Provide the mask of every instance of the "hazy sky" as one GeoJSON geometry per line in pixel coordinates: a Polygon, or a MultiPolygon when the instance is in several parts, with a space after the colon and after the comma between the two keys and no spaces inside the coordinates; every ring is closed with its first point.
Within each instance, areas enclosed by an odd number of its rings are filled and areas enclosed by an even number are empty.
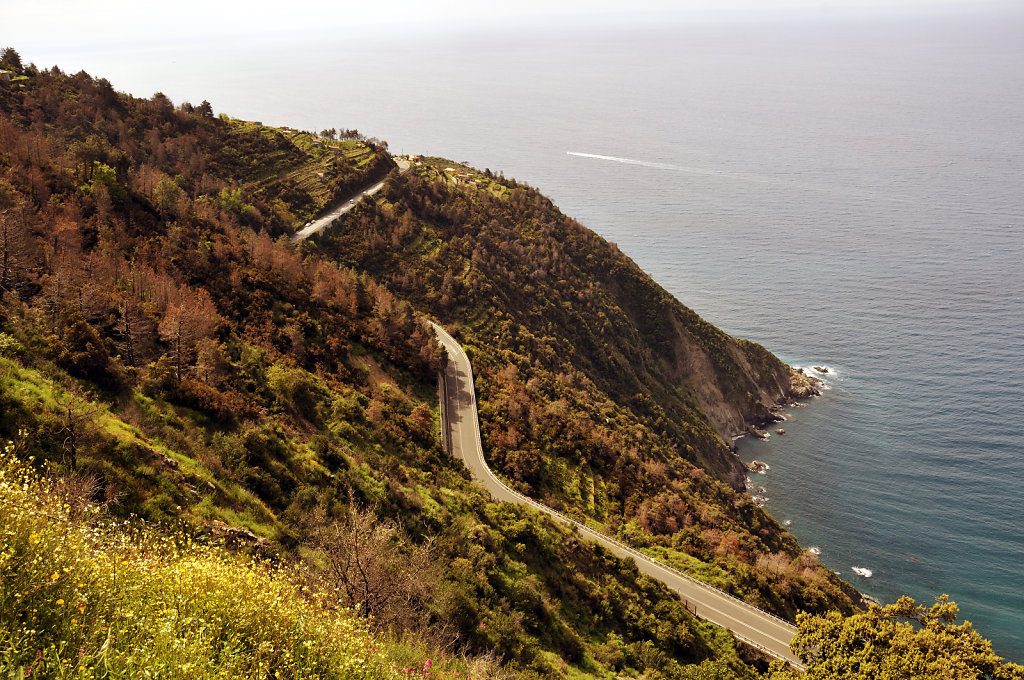
{"type": "Polygon", "coordinates": [[[990,4],[984,0],[506,0],[404,0],[374,1],[302,0],[268,1],[178,0],[172,3],[147,0],[0,0],[0,44],[15,46],[30,59],[36,50],[46,54],[79,48],[97,49],[200,40],[279,39],[296,40],[337,32],[347,38],[423,31],[462,30],[476,26],[509,26],[521,29],[553,23],[647,21],[661,20],[669,13],[681,20],[773,14],[839,14],[895,8],[911,12],[990,4]]]}

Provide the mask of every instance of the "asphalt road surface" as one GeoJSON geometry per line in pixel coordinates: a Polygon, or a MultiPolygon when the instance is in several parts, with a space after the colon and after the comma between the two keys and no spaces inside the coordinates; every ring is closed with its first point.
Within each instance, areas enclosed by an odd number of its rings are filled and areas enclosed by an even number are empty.
{"type": "Polygon", "coordinates": [[[788,646],[797,629],[791,624],[680,572],[510,489],[494,475],[487,465],[483,454],[471,367],[467,356],[458,343],[438,325],[431,323],[439,340],[447,351],[450,360],[443,376],[442,394],[446,448],[465,462],[475,480],[483,485],[496,500],[529,505],[575,527],[583,534],[604,546],[619,557],[633,559],[641,572],[661,581],[680,595],[689,610],[699,617],[729,630],[739,639],[760,649],[773,657],[786,660],[799,669],[803,668],[788,646]]]}
{"type": "MultiPolygon", "coordinates": [[[[368,188],[344,200],[322,216],[295,233],[291,238],[291,243],[296,243],[318,233],[330,225],[336,220],[354,208],[356,204],[363,196],[370,196],[380,191],[383,187],[386,180],[382,180],[368,188]]],[[[411,166],[407,160],[396,160],[399,170],[404,173],[411,166]]]]}

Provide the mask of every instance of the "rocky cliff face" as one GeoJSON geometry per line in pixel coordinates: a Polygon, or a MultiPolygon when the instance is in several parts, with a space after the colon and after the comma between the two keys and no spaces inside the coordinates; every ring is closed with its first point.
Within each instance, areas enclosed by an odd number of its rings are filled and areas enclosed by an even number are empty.
{"type": "MultiPolygon", "coordinates": [[[[749,388],[746,399],[736,400],[727,396],[736,392],[735,383],[722,384],[720,374],[715,371],[707,355],[692,347],[688,348],[685,373],[704,414],[714,429],[733,452],[732,438],[744,434],[765,437],[763,428],[782,419],[781,411],[783,406],[796,400],[819,396],[821,380],[784,364],[757,344],[730,338],[729,354],[740,372],[740,382],[749,388]]],[[[727,456],[730,471],[727,480],[733,488],[742,489],[745,482],[745,469],[736,456],[727,456]]]]}
{"type": "MultiPolygon", "coordinates": [[[[732,438],[780,420],[782,405],[793,400],[818,395],[816,386],[820,381],[788,366],[759,344],[729,336],[704,320],[665,291],[645,274],[632,273],[625,278],[634,285],[619,292],[618,302],[634,320],[651,359],[640,363],[649,367],[644,380],[657,393],[661,384],[668,380],[678,387],[677,397],[696,408],[716,434],[719,446],[708,446],[698,453],[699,464],[738,490],[744,488],[745,469],[734,453],[732,438]],[[645,321],[653,306],[654,314],[668,320],[663,323],[645,321]]],[[[636,266],[630,261],[622,267],[632,270],[636,266]]]]}
{"type": "MultiPolygon", "coordinates": [[[[614,245],[559,212],[546,197],[528,187],[463,170],[473,180],[452,187],[443,171],[423,165],[394,180],[385,191],[388,208],[349,218],[346,228],[323,240],[320,246],[351,265],[390,279],[394,290],[444,323],[462,323],[465,339],[479,346],[480,393],[485,403],[494,397],[488,387],[497,373],[514,364],[520,376],[537,378],[535,394],[516,398],[532,404],[530,413],[503,424],[492,443],[516,448],[515,467],[526,467],[558,447],[539,439],[544,419],[537,412],[550,402],[612,402],[643,430],[617,435],[642,458],[687,460],[740,490],[744,471],[732,451],[731,438],[751,425],[772,421],[772,408],[789,397],[793,381],[789,368],[759,345],[730,337],[704,320],[665,291],[614,245]],[[546,375],[555,376],[557,384],[547,384],[546,375]],[[673,453],[653,453],[664,446],[673,453]]],[[[613,419],[593,413],[590,429],[609,430],[613,419]]],[[[585,446],[566,446],[569,457],[590,460],[585,446]]]]}

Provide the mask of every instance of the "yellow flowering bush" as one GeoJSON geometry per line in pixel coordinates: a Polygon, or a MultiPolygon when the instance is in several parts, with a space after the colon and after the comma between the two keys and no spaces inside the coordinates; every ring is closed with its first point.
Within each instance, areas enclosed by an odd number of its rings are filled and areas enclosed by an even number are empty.
{"type": "Polygon", "coordinates": [[[7,453],[0,453],[0,677],[49,678],[331,678],[374,679],[395,676],[377,639],[354,613],[325,605],[320,594],[304,592],[287,571],[247,561],[179,536],[168,536],[105,518],[96,508],[73,506],[56,480],[41,477],[7,453]]]}

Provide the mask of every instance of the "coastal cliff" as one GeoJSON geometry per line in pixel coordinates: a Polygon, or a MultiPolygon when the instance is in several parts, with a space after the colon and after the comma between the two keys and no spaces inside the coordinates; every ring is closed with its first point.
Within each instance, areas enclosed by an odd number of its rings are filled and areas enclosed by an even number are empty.
{"type": "Polygon", "coordinates": [[[440,320],[456,324],[472,348],[480,350],[481,400],[500,414],[501,425],[483,424],[489,449],[509,463],[507,472],[526,487],[545,488],[545,459],[564,456],[569,464],[611,457],[594,441],[560,447],[542,439],[559,429],[557,412],[531,413],[502,405],[513,396],[496,390],[511,366],[527,384],[533,376],[536,410],[545,404],[592,404],[574,417],[587,432],[583,439],[621,439],[626,451],[635,448],[641,458],[688,461],[738,490],[743,489],[744,469],[732,450],[731,437],[773,420],[779,403],[811,394],[799,376],[759,344],[730,337],[676,300],[615,246],[558,211],[548,199],[530,187],[438,159],[425,159],[409,174],[395,179],[384,193],[387,201],[350,228],[322,236],[316,248],[341,261],[389,280],[391,288],[440,320]],[[629,437],[592,410],[593,402],[607,400],[629,411],[629,437]]]}
{"type": "MultiPolygon", "coordinates": [[[[786,367],[762,347],[726,336],[671,297],[614,246],[561,213],[540,193],[517,182],[438,159],[391,176],[381,193],[360,201],[328,232],[293,246],[287,237],[349,187],[362,187],[393,164],[382,143],[349,131],[343,140],[214,115],[210,105],[174,104],[161,94],[145,100],[117,93],[105,79],[15,65],[16,78],[0,90],[0,441],[74,503],[161,532],[303,568],[302,578],[334,608],[358,605],[395,636],[423,635],[427,645],[501,658],[505,668],[534,677],[647,672],[673,678],[742,664],[734,642],[696,620],[680,601],[634,568],[527,509],[492,503],[438,441],[436,377],[443,356],[422,318],[433,317],[464,343],[476,373],[485,450],[494,469],[519,490],[764,609],[792,619],[797,611],[853,610],[852,590],[800,548],[795,539],[736,487],[737,462],[727,440],[733,430],[767,417],[792,382],[786,367]],[[348,548],[369,550],[375,597],[346,590],[326,567],[348,548]]],[[[25,652],[28,664],[37,649],[76,648],[52,625],[25,652]]],[[[51,622],[68,622],[52,597],[34,606],[51,622]]]]}

